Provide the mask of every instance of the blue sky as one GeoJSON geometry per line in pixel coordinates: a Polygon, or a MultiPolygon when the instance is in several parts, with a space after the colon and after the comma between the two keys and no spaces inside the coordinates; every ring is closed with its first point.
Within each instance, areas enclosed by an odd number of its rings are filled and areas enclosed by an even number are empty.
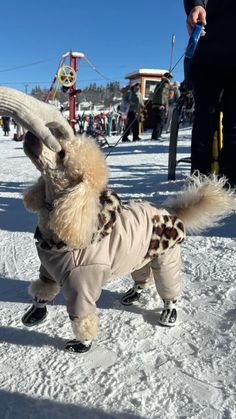
{"type": "MultiPolygon", "coordinates": [[[[77,86],[82,88],[93,82],[99,85],[116,80],[125,85],[124,75],[140,68],[160,68],[169,69],[170,64],[171,42],[172,34],[175,34],[175,44],[172,63],[175,64],[185,50],[188,38],[185,22],[186,19],[182,0],[164,0],[136,1],[120,0],[116,1],[100,0],[72,0],[68,2],[60,0],[42,0],[38,2],[34,0],[11,0],[10,4],[6,1],[2,2],[0,11],[1,21],[0,29],[1,39],[0,72],[0,84],[30,92],[35,85],[39,85],[45,88],[49,88],[63,54],[71,50],[84,53],[96,68],[96,71],[89,66],[86,61],[80,60],[79,70],[77,74],[77,86]]],[[[173,71],[175,80],[183,81],[183,60],[173,71]]]]}

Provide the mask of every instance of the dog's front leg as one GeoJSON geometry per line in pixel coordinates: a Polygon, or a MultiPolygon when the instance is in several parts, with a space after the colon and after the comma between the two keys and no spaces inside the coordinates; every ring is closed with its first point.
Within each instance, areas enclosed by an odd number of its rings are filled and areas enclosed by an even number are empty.
{"type": "Polygon", "coordinates": [[[67,342],[65,346],[65,350],[72,352],[82,353],[86,352],[90,349],[92,344],[92,340],[98,335],[98,319],[96,314],[91,314],[85,317],[71,317],[71,321],[72,329],[74,333],[76,339],[67,342]]]}
{"type": "Polygon", "coordinates": [[[32,282],[27,290],[33,299],[33,304],[27,311],[22,318],[22,323],[26,326],[31,327],[39,324],[46,318],[47,314],[47,304],[51,304],[55,297],[59,293],[60,289],[59,285],[49,277],[48,272],[46,277],[42,273],[42,271],[46,272],[42,265],[40,269],[41,271],[40,278],[37,280],[32,282]]]}
{"type": "Polygon", "coordinates": [[[98,319],[96,315],[96,303],[101,294],[103,284],[110,275],[109,267],[100,266],[97,264],[78,266],[70,272],[63,285],[63,291],[67,304],[67,310],[71,321],[72,329],[76,339],[66,343],[65,349],[72,352],[84,352],[90,349],[92,341],[98,334],[98,319]]]}

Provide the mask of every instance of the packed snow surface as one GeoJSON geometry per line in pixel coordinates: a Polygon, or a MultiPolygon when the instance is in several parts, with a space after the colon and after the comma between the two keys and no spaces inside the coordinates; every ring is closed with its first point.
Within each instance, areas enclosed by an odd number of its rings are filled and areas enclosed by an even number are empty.
{"type": "MultiPolygon", "coordinates": [[[[182,247],[182,296],[178,304],[179,322],[175,328],[163,328],[157,323],[162,305],[154,286],[143,292],[140,301],[132,306],[125,307],[120,304],[121,295],[132,285],[130,274],[108,284],[104,289],[97,310],[100,320],[100,333],[88,354],[67,354],[63,349],[65,341],[73,338],[63,296],[57,298],[54,305],[49,306],[49,315],[44,323],[36,327],[26,328],[20,319],[32,302],[26,290],[31,280],[37,279],[39,263],[33,237],[36,224],[36,216],[25,211],[22,201],[23,191],[36,180],[39,174],[23,151],[22,143],[13,141],[13,131],[8,138],[0,132],[0,169],[1,173],[0,194],[0,313],[1,317],[0,338],[0,419],[158,419],[192,418],[207,419],[236,419],[236,284],[235,280],[236,262],[236,214],[225,220],[225,224],[206,232],[200,236],[188,236],[182,247]]],[[[110,186],[118,192],[123,199],[145,199],[159,203],[182,188],[189,173],[189,165],[184,163],[177,165],[176,181],[168,181],[167,173],[169,136],[164,133],[162,142],[150,141],[150,134],[143,134],[141,142],[119,144],[113,149],[103,147],[104,153],[112,152],[107,159],[110,169],[110,186]]],[[[179,134],[178,158],[190,156],[190,129],[181,129],[179,134]]],[[[113,145],[118,138],[109,139],[113,145]]]]}

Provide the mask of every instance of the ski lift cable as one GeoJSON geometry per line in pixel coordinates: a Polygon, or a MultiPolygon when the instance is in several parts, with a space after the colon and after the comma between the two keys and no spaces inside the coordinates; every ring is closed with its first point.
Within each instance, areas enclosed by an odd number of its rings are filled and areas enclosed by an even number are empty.
{"type": "Polygon", "coordinates": [[[84,55],[84,59],[91,68],[105,80],[107,81],[111,81],[111,79],[103,75],[90,60],[85,56],[84,55]]]}
{"type": "Polygon", "coordinates": [[[9,67],[4,69],[0,69],[0,72],[6,72],[15,70],[28,67],[44,63],[52,61],[50,60],[40,60],[42,61],[31,62],[33,63],[24,64],[16,66],[9,67]]]}

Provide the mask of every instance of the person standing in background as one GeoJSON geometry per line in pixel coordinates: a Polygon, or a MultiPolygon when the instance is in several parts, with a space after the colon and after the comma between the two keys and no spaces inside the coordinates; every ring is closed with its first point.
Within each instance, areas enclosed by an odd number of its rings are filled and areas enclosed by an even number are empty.
{"type": "Polygon", "coordinates": [[[131,86],[130,90],[125,93],[123,99],[129,106],[129,109],[127,117],[127,122],[124,135],[123,136],[122,142],[125,142],[130,141],[128,137],[130,133],[130,131],[132,131],[133,137],[133,141],[137,141],[140,140],[139,135],[139,120],[141,112],[144,108],[144,104],[141,96],[140,87],[140,83],[138,82],[131,86]]]}
{"type": "Polygon", "coordinates": [[[9,136],[10,128],[10,117],[6,116],[3,116],[2,118],[3,126],[4,136],[9,136]]]}
{"type": "Polygon", "coordinates": [[[152,108],[155,120],[155,124],[152,133],[152,140],[158,140],[161,136],[165,120],[166,113],[168,112],[169,91],[170,85],[170,80],[173,76],[169,73],[165,73],[162,77],[161,81],[157,84],[152,97],[152,108]]]}
{"type": "Polygon", "coordinates": [[[170,86],[169,90],[168,109],[168,113],[167,120],[165,128],[166,129],[166,133],[169,133],[172,119],[173,110],[175,106],[176,102],[180,96],[180,93],[177,82],[174,82],[172,86],[170,86]]]}

